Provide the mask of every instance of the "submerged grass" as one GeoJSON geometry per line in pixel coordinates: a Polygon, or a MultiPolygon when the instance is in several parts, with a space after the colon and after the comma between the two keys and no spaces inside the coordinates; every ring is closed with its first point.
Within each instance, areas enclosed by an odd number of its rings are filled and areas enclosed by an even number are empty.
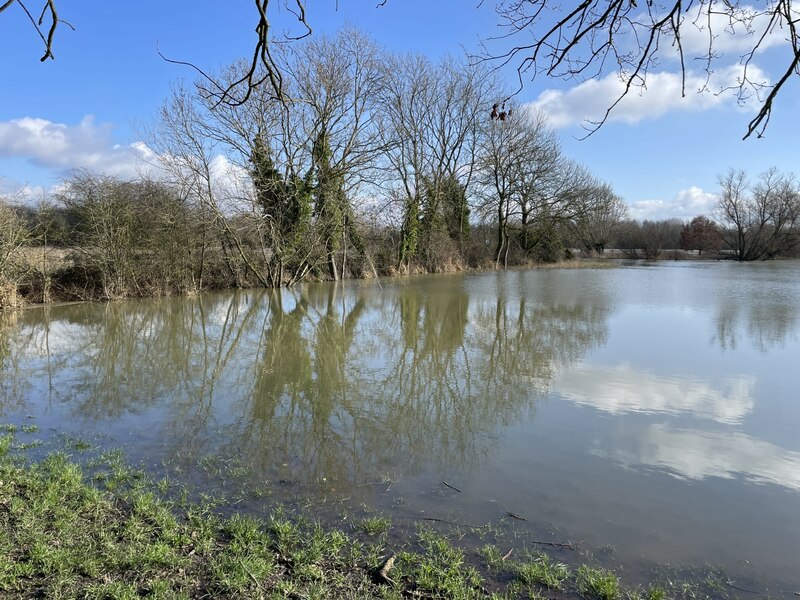
{"type": "Polygon", "coordinates": [[[618,600],[621,596],[621,589],[619,579],[613,572],[583,565],[578,569],[577,578],[577,586],[580,593],[586,598],[590,600],[618,600]]]}
{"type": "MultiPolygon", "coordinates": [[[[581,564],[576,570],[544,553],[527,554],[516,560],[489,544],[477,551],[484,561],[433,530],[421,526],[401,541],[388,541],[393,522],[383,515],[366,515],[349,533],[279,507],[263,518],[235,514],[225,518],[214,512],[219,500],[211,494],[197,502],[186,502],[186,490],[176,490],[169,480],[151,481],[142,471],[126,466],[121,452],[107,452],[86,458],[83,445],[69,439],[65,447],[83,457],[83,467],[67,453],[56,451],[34,462],[18,452],[12,427],[0,436],[0,598],[343,598],[501,598],[580,597],[590,600],[660,600],[677,596],[657,587],[623,589],[615,573],[581,564]]],[[[705,597],[699,590],[694,598],[705,597]]]]}
{"type": "Polygon", "coordinates": [[[557,590],[561,589],[565,581],[569,578],[571,574],[567,565],[563,563],[554,561],[546,554],[542,553],[538,553],[535,557],[531,557],[527,560],[516,564],[514,567],[516,577],[525,584],[528,585],[535,583],[551,589],[557,590]]]}

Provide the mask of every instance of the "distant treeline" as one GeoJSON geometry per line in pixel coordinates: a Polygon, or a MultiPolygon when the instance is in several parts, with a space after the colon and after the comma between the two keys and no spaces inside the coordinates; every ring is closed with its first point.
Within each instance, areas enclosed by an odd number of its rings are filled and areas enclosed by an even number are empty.
{"type": "Polygon", "coordinates": [[[247,67],[234,63],[214,79],[232,84],[228,91],[203,78],[188,89],[177,86],[163,106],[147,140],[153,166],[148,178],[128,182],[90,173],[74,173],[47,202],[31,210],[0,205],[0,307],[24,300],[101,299],[199,292],[210,289],[253,286],[283,287],[311,278],[326,279],[511,266],[568,259],[575,251],[598,254],[615,245],[633,256],[655,258],[678,246],[709,253],[724,249],[740,260],[770,258],[796,249],[800,197],[795,179],[770,170],[751,187],[743,173],[730,172],[723,180],[716,224],[708,220],[693,222],[686,231],[680,221],[638,223],[627,220],[626,206],[609,185],[566,156],[542,115],[502,99],[511,96],[488,70],[450,58],[434,63],[422,56],[389,54],[357,30],[346,29],[333,37],[320,36],[274,52],[282,70],[284,97],[275,99],[266,89],[231,96],[247,67]]]}
{"type": "MultiPolygon", "coordinates": [[[[14,206],[0,201],[0,308],[31,302],[102,299],[196,293],[205,290],[271,285],[255,272],[271,259],[271,249],[264,248],[251,223],[239,216],[210,218],[203,206],[189,202],[167,183],[148,181],[122,181],[82,173],[67,181],[56,205],[14,206]]],[[[725,228],[701,215],[687,224],[678,219],[642,222],[621,218],[605,224],[609,228],[601,243],[585,235],[576,222],[566,221],[544,230],[538,227],[524,228],[518,220],[507,224],[509,245],[503,264],[514,266],[571,259],[580,256],[603,257],[607,247],[618,249],[616,254],[635,259],[684,258],[686,249],[707,257],[742,259],[735,250],[741,235],[737,228],[725,228]]],[[[350,278],[399,274],[398,259],[403,238],[399,229],[359,219],[353,226],[361,244],[358,255],[343,249],[335,254],[339,273],[350,278]]],[[[493,268],[497,266],[496,246],[499,228],[498,222],[472,223],[462,236],[442,248],[442,262],[413,262],[413,272],[493,268]]],[[[329,258],[320,242],[308,256],[304,279],[330,279],[329,258]]],[[[782,252],[764,254],[759,257],[797,256],[798,229],[788,231],[782,252]]],[[[750,246],[764,242],[745,234],[750,246]]],[[[768,228],[774,238],[776,228],[768,228]]]]}

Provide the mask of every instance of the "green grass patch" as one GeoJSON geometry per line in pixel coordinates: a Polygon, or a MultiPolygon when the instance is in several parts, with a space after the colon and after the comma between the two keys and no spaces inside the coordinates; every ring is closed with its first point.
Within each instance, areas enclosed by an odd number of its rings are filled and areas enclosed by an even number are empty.
{"type": "Polygon", "coordinates": [[[621,595],[621,589],[619,579],[613,572],[604,569],[594,568],[583,565],[578,569],[577,576],[577,588],[581,595],[590,600],[617,600],[621,595]]]}
{"type": "Polygon", "coordinates": [[[658,587],[623,589],[615,573],[584,565],[574,569],[543,552],[517,557],[490,544],[470,551],[456,546],[451,538],[429,528],[413,529],[405,540],[389,542],[390,518],[372,514],[357,522],[349,534],[279,507],[261,518],[236,514],[227,518],[216,514],[219,498],[201,494],[199,503],[186,502],[187,491],[166,479],[151,481],[142,471],[128,467],[119,451],[86,456],[71,438],[65,446],[79,455],[84,467],[65,453],[54,453],[39,462],[28,462],[14,443],[14,432],[0,433],[0,598],[279,598],[451,598],[455,599],[581,597],[591,600],[664,600],[668,597],[688,597],[658,587]]]}
{"type": "Polygon", "coordinates": [[[527,560],[515,564],[513,568],[515,572],[515,577],[524,584],[529,585],[533,583],[541,585],[548,588],[557,590],[561,589],[564,583],[571,575],[569,567],[564,563],[553,561],[547,554],[539,553],[527,560]]]}
{"type": "Polygon", "coordinates": [[[360,524],[360,529],[368,535],[373,536],[381,535],[387,533],[391,526],[391,519],[384,516],[372,516],[370,517],[365,517],[360,524]]]}

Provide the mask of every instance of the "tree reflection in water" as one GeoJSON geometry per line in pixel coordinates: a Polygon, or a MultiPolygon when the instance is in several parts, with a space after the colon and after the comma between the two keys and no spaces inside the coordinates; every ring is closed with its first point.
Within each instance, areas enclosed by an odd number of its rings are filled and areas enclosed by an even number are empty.
{"type": "Polygon", "coordinates": [[[288,463],[294,480],[311,481],[325,477],[357,483],[386,471],[410,473],[433,469],[471,469],[492,449],[495,428],[522,418],[546,389],[555,372],[605,340],[608,306],[603,294],[566,303],[553,298],[545,285],[523,293],[508,282],[522,274],[503,274],[494,293],[470,285],[473,280],[465,277],[422,278],[379,288],[376,284],[309,285],[294,291],[251,291],[186,298],[67,306],[25,312],[18,323],[3,328],[3,388],[30,384],[27,392],[5,395],[22,399],[26,410],[57,414],[60,422],[98,431],[141,430],[143,446],[156,438],[172,452],[218,452],[238,454],[263,471],[288,463]]]}

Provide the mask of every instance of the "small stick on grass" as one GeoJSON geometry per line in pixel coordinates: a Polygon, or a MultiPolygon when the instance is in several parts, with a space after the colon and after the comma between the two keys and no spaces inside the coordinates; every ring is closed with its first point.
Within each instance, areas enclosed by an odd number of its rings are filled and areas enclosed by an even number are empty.
{"type": "Polygon", "coordinates": [[[378,572],[378,577],[384,582],[393,585],[396,583],[388,576],[389,571],[393,568],[396,559],[395,555],[391,555],[386,559],[381,567],[378,572]]]}
{"type": "Polygon", "coordinates": [[[508,512],[507,515],[515,519],[523,521],[527,521],[527,519],[523,517],[512,512],[508,512]]]}
{"type": "Polygon", "coordinates": [[[513,548],[511,548],[505,555],[501,557],[502,562],[503,561],[506,561],[511,555],[513,551],[513,548]]]}
{"type": "Polygon", "coordinates": [[[264,598],[262,585],[261,584],[252,572],[248,569],[243,560],[239,560],[240,565],[245,572],[252,580],[255,584],[259,592],[259,598],[263,599],[264,598]]]}
{"type": "Polygon", "coordinates": [[[445,481],[441,482],[447,487],[454,490],[459,493],[462,493],[462,491],[454,486],[445,481]]]}

